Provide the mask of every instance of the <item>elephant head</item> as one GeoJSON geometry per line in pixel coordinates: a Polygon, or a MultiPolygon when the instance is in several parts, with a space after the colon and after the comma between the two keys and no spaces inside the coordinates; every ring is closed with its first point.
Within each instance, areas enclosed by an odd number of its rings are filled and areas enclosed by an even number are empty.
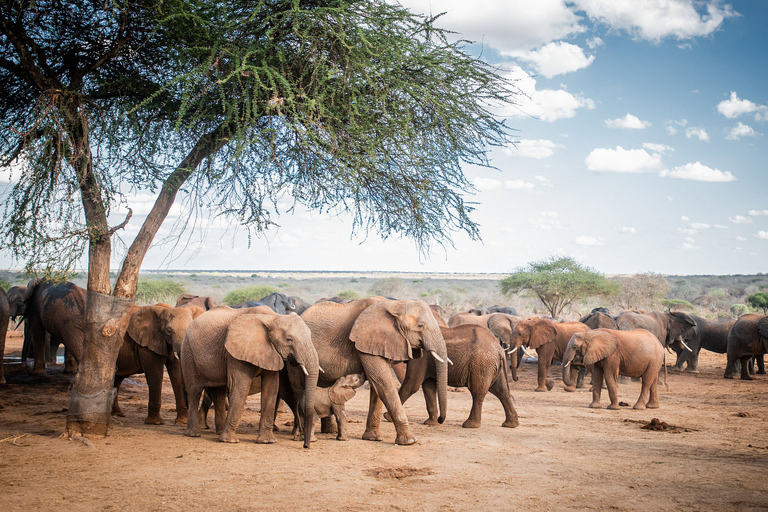
{"type": "MultiPolygon", "coordinates": [[[[286,362],[300,366],[306,375],[304,394],[307,404],[314,404],[319,370],[318,356],[311,339],[311,333],[305,322],[298,315],[256,314],[244,314],[235,318],[229,325],[224,346],[226,351],[236,359],[250,363],[262,369],[270,371],[280,371],[286,362]]],[[[304,447],[308,449],[313,429],[309,426],[314,425],[315,417],[313,408],[309,406],[305,412],[304,447]]]]}
{"type": "Polygon", "coordinates": [[[13,286],[7,291],[7,296],[10,308],[10,317],[15,320],[16,318],[24,316],[26,304],[25,305],[25,300],[27,288],[20,286],[13,286]]]}
{"type": "Polygon", "coordinates": [[[190,307],[194,306],[202,308],[204,310],[209,310],[214,308],[215,306],[211,297],[202,297],[197,295],[191,294],[182,294],[177,301],[175,307],[190,307]]]}
{"type": "Polygon", "coordinates": [[[352,374],[339,378],[336,382],[328,391],[331,402],[340,405],[345,403],[349,400],[354,397],[356,393],[356,389],[363,385],[365,381],[364,375],[356,374],[352,374]]]}
{"type": "Polygon", "coordinates": [[[563,380],[565,385],[570,387],[574,385],[572,375],[567,370],[570,365],[581,366],[587,366],[595,363],[608,357],[616,351],[618,347],[618,339],[612,334],[606,331],[594,330],[591,331],[575,333],[570,339],[565,351],[563,358],[563,380]]]}
{"type": "MultiPolygon", "coordinates": [[[[501,313],[496,313],[490,315],[487,321],[488,328],[499,340],[502,346],[506,350],[512,350],[513,342],[513,335],[515,328],[519,325],[520,321],[519,317],[501,313]]],[[[511,355],[510,367],[512,372],[513,381],[518,381],[517,368],[518,370],[518,359],[515,351],[511,355]]]]}
{"type": "Polygon", "coordinates": [[[149,349],[153,352],[168,358],[172,353],[179,354],[182,340],[192,320],[204,312],[201,308],[194,306],[172,308],[166,305],[142,306],[131,318],[125,333],[138,344],[149,349]]]}
{"type": "Polygon", "coordinates": [[[438,390],[438,399],[440,410],[439,423],[443,423],[447,410],[447,353],[444,339],[437,323],[429,307],[425,302],[412,300],[378,302],[365,309],[357,318],[348,337],[355,345],[357,350],[364,353],[379,356],[394,362],[405,361],[421,357],[424,351],[432,354],[436,361],[436,375],[438,390]]]}
{"type": "Polygon", "coordinates": [[[604,308],[595,308],[590,314],[586,315],[579,320],[579,322],[583,323],[592,329],[605,328],[619,330],[618,325],[615,319],[607,312],[608,310],[604,308]]]}
{"type": "Polygon", "coordinates": [[[662,340],[666,346],[670,345],[678,339],[686,339],[695,336],[698,328],[695,319],[691,316],[682,312],[673,312],[665,314],[667,325],[667,340],[662,340]]]}
{"type": "Polygon", "coordinates": [[[287,314],[296,311],[296,306],[293,300],[282,293],[275,292],[260,299],[257,303],[268,306],[274,311],[279,314],[287,314]]]}

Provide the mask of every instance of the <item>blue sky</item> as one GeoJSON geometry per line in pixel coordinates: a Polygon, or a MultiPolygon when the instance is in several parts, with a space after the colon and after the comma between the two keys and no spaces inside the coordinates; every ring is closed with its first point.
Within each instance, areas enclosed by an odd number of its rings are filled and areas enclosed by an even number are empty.
{"type": "MultiPolygon", "coordinates": [[[[429,259],[421,259],[412,241],[350,238],[351,220],[300,210],[277,219],[282,227],[246,244],[246,234],[219,218],[203,216],[197,222],[207,230],[196,230],[179,244],[161,243],[174,221],[190,213],[182,204],[175,207],[143,268],[347,270],[374,270],[444,272],[508,272],[530,261],[558,254],[569,255],[607,274],[653,271],[674,274],[725,274],[766,272],[768,248],[768,69],[766,65],[768,1],[619,0],[526,0],[469,2],[457,0],[401,0],[403,5],[419,12],[447,12],[437,24],[461,33],[462,38],[483,42],[469,49],[502,68],[526,94],[518,108],[503,113],[516,131],[516,146],[493,151],[494,170],[466,166],[464,172],[479,190],[467,200],[477,203],[473,219],[480,223],[483,242],[473,242],[460,233],[454,237],[455,248],[436,248],[429,259]]],[[[129,198],[135,215],[124,236],[128,240],[135,235],[154,198],[146,193],[129,198]]],[[[121,259],[118,245],[114,268],[121,259]]],[[[123,219],[117,208],[114,219],[123,219]]]]}

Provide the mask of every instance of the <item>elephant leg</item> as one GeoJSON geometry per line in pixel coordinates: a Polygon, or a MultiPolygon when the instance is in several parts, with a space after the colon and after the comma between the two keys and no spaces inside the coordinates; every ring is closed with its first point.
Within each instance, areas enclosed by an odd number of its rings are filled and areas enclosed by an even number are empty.
{"type": "Polygon", "coordinates": [[[757,371],[756,374],[766,374],[764,358],[764,354],[762,354],[755,356],[755,358],[757,367],[757,371]]]}
{"type": "MultiPolygon", "coordinates": [[[[279,385],[279,373],[275,371],[262,371],[261,402],[260,428],[258,437],[256,442],[260,444],[271,444],[277,441],[273,433],[274,421],[274,411],[276,410],[279,385]]],[[[230,410],[233,404],[230,401],[230,410]]],[[[245,403],[243,400],[243,408],[245,403]]]]}
{"type": "Polygon", "coordinates": [[[733,375],[735,366],[739,361],[738,357],[734,354],[729,352],[727,355],[727,364],[724,373],[724,379],[733,379],[733,375]]]}
{"type": "Polygon", "coordinates": [[[634,405],[632,409],[638,410],[642,410],[646,409],[646,405],[649,401],[650,388],[653,384],[658,382],[658,373],[652,373],[650,376],[647,371],[642,377],[641,391],[637,401],[634,405]]]}
{"type": "Polygon", "coordinates": [[[376,391],[376,400],[372,396],[365,435],[381,438],[379,427],[381,419],[381,404],[378,399],[380,398],[390,415],[397,433],[395,443],[401,445],[410,445],[415,443],[416,439],[410,433],[407,417],[401,403],[392,376],[389,363],[385,358],[360,353],[360,358],[366,375],[371,384],[371,389],[376,391]]]}
{"type": "Polygon", "coordinates": [[[227,386],[222,386],[218,387],[207,388],[207,392],[211,397],[212,403],[214,407],[214,426],[217,435],[219,435],[223,432],[227,414],[228,406],[227,386]]]}
{"type": "Polygon", "coordinates": [[[78,366],[79,361],[75,357],[71,350],[65,347],[64,362],[64,368],[63,372],[66,374],[73,374],[77,372],[78,366]]]}
{"type": "Polygon", "coordinates": [[[500,377],[496,379],[489,389],[490,393],[497,397],[501,403],[505,412],[505,420],[502,424],[502,427],[513,428],[519,426],[519,419],[510,394],[508,386],[505,380],[501,375],[500,377]]]}
{"type": "Polygon", "coordinates": [[[589,407],[592,408],[601,408],[600,402],[603,383],[603,367],[596,365],[593,370],[593,381],[592,390],[593,400],[589,407]]]}
{"type": "Polygon", "coordinates": [[[46,362],[45,358],[46,340],[46,334],[41,322],[37,319],[33,319],[31,322],[32,345],[34,361],[34,366],[30,373],[34,375],[44,375],[45,373],[46,362]]]}
{"type": "Polygon", "coordinates": [[[126,416],[120,407],[118,401],[119,393],[119,389],[124,379],[124,377],[115,376],[114,386],[115,390],[115,397],[113,402],[111,414],[115,416],[122,417],[126,416]]]}
{"type": "MultiPolygon", "coordinates": [[[[224,426],[220,434],[219,441],[227,443],[238,443],[239,440],[235,434],[242,416],[250,387],[250,379],[245,375],[229,376],[230,385],[227,393],[229,405],[224,426]]],[[[270,415],[262,412],[262,417],[270,415]]],[[[215,397],[214,403],[218,402],[215,397]]],[[[216,432],[219,433],[218,427],[216,432]]]]}
{"type": "Polygon", "coordinates": [[[335,423],[331,417],[325,417],[321,419],[321,433],[328,433],[332,434],[337,433],[337,427],[335,423]]]}
{"type": "Polygon", "coordinates": [[[577,389],[585,387],[584,380],[585,382],[585,378],[587,371],[586,367],[581,367],[578,372],[576,386],[577,389]]]}
{"type": "Polygon", "coordinates": [[[334,417],[335,416],[338,427],[338,434],[336,439],[340,441],[348,441],[347,430],[347,420],[345,412],[343,405],[338,405],[334,404],[332,408],[334,417]]]}
{"type": "Polygon", "coordinates": [[[438,419],[439,413],[437,397],[437,382],[433,379],[426,379],[422,385],[422,389],[425,399],[428,416],[427,420],[424,421],[424,425],[434,426],[439,425],[438,419]]]}
{"type": "Polygon", "coordinates": [[[392,368],[398,381],[402,384],[405,378],[406,372],[406,366],[403,362],[399,362],[392,365],[392,368]]]}
{"type": "Polygon", "coordinates": [[[537,384],[537,388],[533,391],[540,392],[544,392],[552,389],[554,382],[547,380],[547,376],[551,360],[547,362],[546,358],[539,354],[538,367],[537,384]]]}
{"type": "Polygon", "coordinates": [[[650,384],[648,391],[649,391],[649,399],[646,405],[646,407],[650,409],[654,409],[659,408],[658,381],[656,378],[652,378],[650,384]]]}
{"type": "Polygon", "coordinates": [[[472,397],[472,404],[470,414],[469,416],[462,425],[463,428],[480,428],[482,415],[482,406],[487,390],[479,389],[474,390],[470,388],[470,392],[472,397]]]}
{"type": "Polygon", "coordinates": [[[213,401],[207,389],[203,394],[202,404],[199,413],[199,421],[205,430],[209,430],[208,418],[208,414],[210,409],[213,404],[213,401]]]}
{"type": "Polygon", "coordinates": [[[176,417],[174,422],[177,424],[186,424],[188,417],[188,410],[184,394],[180,362],[175,356],[166,360],[165,366],[171,382],[176,404],[176,417]]]}
{"type": "Polygon", "coordinates": [[[144,422],[148,424],[160,425],[164,424],[160,414],[162,399],[163,366],[161,357],[142,347],[139,350],[139,359],[145,374],[149,392],[147,417],[144,422]]]}
{"type": "Polygon", "coordinates": [[[749,355],[745,355],[740,358],[741,366],[741,380],[753,380],[752,376],[749,373],[748,367],[750,358],[753,356],[749,355]]]}
{"type": "Polygon", "coordinates": [[[195,382],[193,384],[191,376],[187,375],[185,381],[189,413],[187,425],[184,435],[191,437],[200,437],[201,433],[200,428],[200,416],[202,411],[200,409],[200,403],[204,388],[195,382]]]}
{"type": "Polygon", "coordinates": [[[369,410],[366,425],[366,429],[362,436],[364,440],[380,441],[384,439],[379,432],[379,428],[382,411],[382,403],[379,399],[370,377],[368,377],[369,381],[371,384],[369,392],[369,410]]]}
{"type": "Polygon", "coordinates": [[[605,370],[603,374],[611,403],[607,408],[611,410],[616,410],[620,409],[618,402],[618,367],[615,371],[611,370],[605,370]]]}

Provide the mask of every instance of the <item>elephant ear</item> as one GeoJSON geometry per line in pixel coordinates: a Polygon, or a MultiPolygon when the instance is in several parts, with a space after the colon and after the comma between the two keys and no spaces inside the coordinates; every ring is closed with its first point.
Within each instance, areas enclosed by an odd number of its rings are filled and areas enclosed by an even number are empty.
{"type": "Polygon", "coordinates": [[[407,361],[417,357],[421,351],[416,356],[404,334],[400,330],[397,319],[406,314],[401,304],[396,301],[384,301],[373,304],[364,310],[357,318],[353,325],[349,338],[360,352],[380,356],[393,361],[407,361]]]}
{"type": "Polygon", "coordinates": [[[757,323],[758,331],[764,339],[763,343],[768,350],[768,316],[763,316],[757,323]]]}
{"type": "Polygon", "coordinates": [[[601,332],[590,336],[587,342],[587,348],[583,359],[584,365],[589,365],[606,358],[616,351],[618,344],[617,338],[612,334],[605,332],[601,332]]]}
{"type": "Polygon", "coordinates": [[[194,319],[207,311],[200,307],[196,306],[192,306],[188,308],[191,312],[193,320],[194,319]]]}
{"type": "Polygon", "coordinates": [[[270,341],[270,329],[272,317],[267,315],[253,314],[245,314],[237,317],[229,324],[224,346],[228,353],[236,359],[248,362],[265,370],[272,371],[280,371],[284,365],[284,361],[270,341]]]}
{"type": "Polygon", "coordinates": [[[130,319],[126,332],[131,339],[139,345],[146,348],[159,355],[167,357],[171,354],[171,349],[166,342],[164,335],[161,328],[160,314],[170,308],[163,306],[142,306],[130,319]]]}
{"type": "Polygon", "coordinates": [[[553,340],[557,334],[554,324],[550,321],[542,319],[530,325],[530,331],[531,333],[529,345],[530,349],[536,349],[553,340]]]}
{"type": "Polygon", "coordinates": [[[329,397],[332,403],[339,405],[342,405],[355,396],[356,390],[353,388],[343,386],[338,382],[329,389],[329,397]]]}

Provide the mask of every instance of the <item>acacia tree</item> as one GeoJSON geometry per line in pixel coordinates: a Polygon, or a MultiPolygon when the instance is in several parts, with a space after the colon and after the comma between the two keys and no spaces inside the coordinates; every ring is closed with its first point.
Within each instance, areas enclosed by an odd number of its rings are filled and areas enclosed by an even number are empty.
{"type": "Polygon", "coordinates": [[[574,301],[594,296],[608,296],[617,293],[618,285],[608,280],[601,274],[581,264],[569,257],[552,257],[545,260],[533,262],[517,269],[509,276],[500,281],[500,289],[503,294],[508,295],[528,290],[536,294],[547,309],[552,317],[556,318],[561,314],[562,310],[574,301]]]}
{"type": "Polygon", "coordinates": [[[747,303],[752,307],[756,309],[762,309],[763,314],[768,314],[768,293],[764,292],[759,292],[748,296],[747,303]]]}
{"type": "Polygon", "coordinates": [[[620,286],[620,290],[615,298],[615,302],[623,309],[653,309],[659,306],[670,290],[670,286],[667,280],[663,275],[651,272],[618,278],[617,281],[620,286]]]}
{"type": "Polygon", "coordinates": [[[491,109],[513,102],[513,88],[486,64],[472,57],[428,20],[380,0],[117,0],[111,1],[11,0],[0,5],[0,164],[19,163],[6,203],[2,234],[4,245],[32,271],[70,270],[88,247],[88,274],[84,352],[75,383],[67,420],[69,434],[108,433],[114,366],[137,286],[140,264],[180,190],[186,189],[198,204],[234,218],[257,234],[273,225],[279,199],[285,195],[310,208],[352,214],[354,233],[402,234],[413,239],[421,251],[428,252],[431,243],[449,244],[452,231],[463,230],[476,239],[479,232],[462,197],[471,187],[460,170],[463,163],[489,166],[488,148],[509,143],[507,128],[491,109]],[[129,188],[157,191],[157,200],[128,248],[113,288],[109,280],[111,237],[132,218],[115,227],[108,224],[108,214],[129,188]]]}

